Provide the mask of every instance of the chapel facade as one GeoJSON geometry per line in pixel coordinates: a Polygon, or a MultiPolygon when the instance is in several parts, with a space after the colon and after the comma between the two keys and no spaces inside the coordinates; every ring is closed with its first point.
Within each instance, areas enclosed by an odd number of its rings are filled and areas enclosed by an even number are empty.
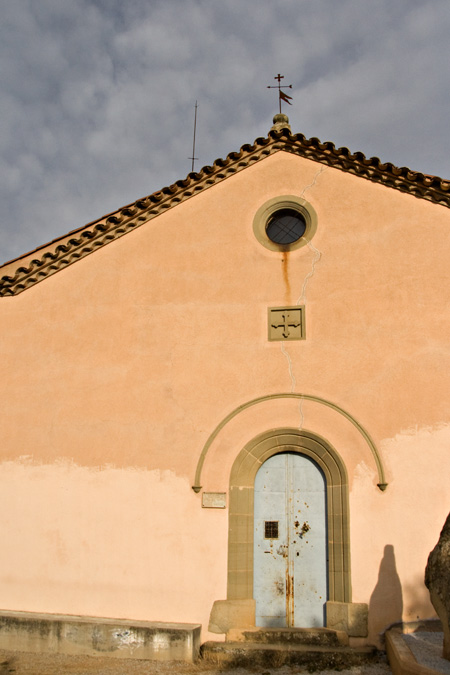
{"type": "Polygon", "coordinates": [[[0,430],[1,531],[0,604],[6,610],[202,624],[202,639],[219,639],[235,627],[328,627],[346,631],[354,644],[379,644],[380,634],[390,623],[434,616],[423,578],[426,562],[447,514],[450,464],[449,379],[450,183],[291,132],[286,116],[277,116],[269,134],[180,181],[3,265],[0,272],[2,424],[0,430]]]}

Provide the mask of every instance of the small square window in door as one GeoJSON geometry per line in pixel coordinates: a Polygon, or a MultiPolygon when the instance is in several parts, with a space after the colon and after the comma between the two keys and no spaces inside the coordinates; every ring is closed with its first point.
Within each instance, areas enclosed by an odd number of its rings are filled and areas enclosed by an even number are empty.
{"type": "Polygon", "coordinates": [[[265,533],[264,535],[265,539],[278,539],[279,537],[278,525],[278,521],[265,521],[264,523],[265,529],[265,533]]]}

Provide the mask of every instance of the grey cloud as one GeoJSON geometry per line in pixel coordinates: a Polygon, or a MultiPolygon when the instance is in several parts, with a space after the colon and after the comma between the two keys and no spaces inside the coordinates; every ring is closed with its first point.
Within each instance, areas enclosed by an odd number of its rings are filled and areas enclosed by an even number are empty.
{"type": "Polygon", "coordinates": [[[270,3],[259,0],[127,0],[72,0],[69,4],[55,0],[20,0],[2,5],[0,46],[1,70],[0,164],[3,178],[0,189],[4,218],[0,228],[0,259],[7,260],[182,177],[190,170],[194,101],[198,99],[197,168],[267,133],[277,106],[276,93],[265,89],[279,71],[293,87],[294,106],[287,108],[293,130],[426,172],[450,176],[447,114],[449,99],[446,71],[450,25],[447,0],[372,0],[368,3],[357,0],[278,0],[270,3]]]}

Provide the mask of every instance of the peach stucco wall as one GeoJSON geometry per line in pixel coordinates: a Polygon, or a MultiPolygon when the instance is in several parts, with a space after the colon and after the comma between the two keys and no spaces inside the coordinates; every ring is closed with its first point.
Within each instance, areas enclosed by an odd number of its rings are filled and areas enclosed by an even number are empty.
{"type": "Polygon", "coordinates": [[[353,601],[370,604],[370,642],[390,621],[433,615],[422,580],[426,560],[448,512],[448,491],[450,427],[448,392],[450,317],[448,310],[450,210],[293,155],[279,152],[196,196],[19,295],[0,299],[2,418],[0,430],[0,541],[0,606],[5,609],[203,623],[205,639],[213,600],[226,598],[227,556],[227,510],[201,509],[201,496],[192,492],[197,461],[209,435],[231,411],[250,400],[276,393],[303,393],[333,402],[353,416],[372,436],[385,467],[388,489],[380,493],[374,458],[361,434],[337,411],[313,401],[269,400],[243,411],[222,428],[208,452],[201,477],[204,491],[227,491],[232,463],[246,442],[270,428],[300,426],[326,438],[342,457],[349,475],[353,601]],[[265,201],[288,193],[306,198],[318,213],[318,228],[311,245],[285,255],[264,249],[252,233],[253,215],[265,201]],[[283,343],[267,341],[267,307],[297,304],[306,304],[306,341],[283,343]]]}

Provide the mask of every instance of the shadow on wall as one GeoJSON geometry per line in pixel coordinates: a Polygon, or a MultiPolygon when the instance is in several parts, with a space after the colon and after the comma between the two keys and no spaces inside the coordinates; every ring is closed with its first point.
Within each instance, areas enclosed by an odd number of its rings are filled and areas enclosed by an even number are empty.
{"type": "Polygon", "coordinates": [[[369,630],[372,635],[379,635],[391,624],[402,621],[403,609],[403,598],[401,582],[396,567],[394,549],[393,545],[386,545],[384,549],[384,554],[380,564],[379,573],[377,583],[372,593],[369,604],[369,630]]]}

